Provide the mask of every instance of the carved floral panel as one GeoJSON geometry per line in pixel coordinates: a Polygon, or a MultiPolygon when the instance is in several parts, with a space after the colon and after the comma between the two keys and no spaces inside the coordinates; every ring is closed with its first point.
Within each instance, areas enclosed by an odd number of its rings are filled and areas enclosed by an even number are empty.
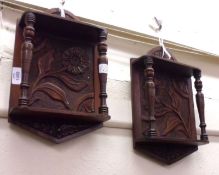
{"type": "Polygon", "coordinates": [[[36,107],[45,108],[49,108],[83,112],[91,113],[95,112],[94,101],[94,93],[93,70],[93,47],[90,45],[80,44],[80,42],[73,42],[65,39],[59,38],[52,36],[46,36],[42,33],[35,37],[34,43],[34,47],[32,65],[31,64],[32,69],[30,73],[30,82],[31,86],[29,92],[29,106],[36,107]]]}
{"type": "MultiPolygon", "coordinates": [[[[191,81],[189,78],[176,76],[162,72],[156,73],[155,71],[155,76],[154,80],[155,84],[155,111],[156,127],[158,136],[163,136],[173,138],[181,138],[196,139],[195,128],[190,128],[194,126],[194,117],[190,116],[194,116],[193,107],[193,103],[192,99],[193,97],[190,89],[191,87],[191,81]]],[[[148,125],[147,99],[142,98],[143,103],[142,104],[142,114],[143,114],[142,118],[144,122],[142,127],[143,132],[147,131],[148,125]]],[[[144,91],[144,88],[142,88],[142,93],[145,98],[146,91],[144,91]]],[[[142,80],[142,87],[144,87],[144,80],[142,80]]]]}

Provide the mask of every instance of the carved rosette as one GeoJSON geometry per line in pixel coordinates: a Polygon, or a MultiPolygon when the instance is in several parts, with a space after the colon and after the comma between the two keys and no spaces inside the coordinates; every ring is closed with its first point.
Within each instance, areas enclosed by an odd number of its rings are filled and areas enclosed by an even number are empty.
{"type": "Polygon", "coordinates": [[[78,47],[75,47],[68,49],[65,51],[64,52],[62,58],[63,56],[63,66],[67,68],[67,72],[72,74],[75,75],[81,74],[85,72],[88,68],[88,57],[83,49],[82,49],[78,47]]]}

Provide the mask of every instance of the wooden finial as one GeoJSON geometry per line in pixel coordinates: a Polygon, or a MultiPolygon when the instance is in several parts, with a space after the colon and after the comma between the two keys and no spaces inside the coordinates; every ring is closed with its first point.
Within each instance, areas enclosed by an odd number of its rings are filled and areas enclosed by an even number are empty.
{"type": "Polygon", "coordinates": [[[154,114],[155,116],[155,88],[154,77],[153,60],[151,57],[146,57],[144,61],[145,67],[144,71],[145,83],[145,97],[148,102],[148,106],[149,122],[149,129],[144,134],[149,137],[152,137],[157,135],[157,133],[155,127],[155,122],[156,120],[154,114]]]}
{"type": "Polygon", "coordinates": [[[202,82],[200,78],[201,78],[201,71],[199,70],[195,70],[194,73],[195,82],[194,83],[196,91],[197,91],[196,96],[196,102],[198,110],[200,122],[201,134],[200,139],[203,141],[208,141],[208,136],[206,132],[205,113],[204,115],[204,94],[202,92],[202,82]]]}
{"type": "Polygon", "coordinates": [[[35,16],[33,13],[29,12],[30,13],[26,13],[25,18],[25,23],[26,27],[24,28],[23,33],[24,41],[22,45],[21,57],[22,61],[22,73],[21,90],[21,94],[19,100],[19,105],[27,105],[28,103],[28,95],[29,83],[28,83],[30,67],[32,58],[33,43],[32,42],[35,32],[34,25],[36,21],[35,16]]]}
{"type": "Polygon", "coordinates": [[[100,33],[99,38],[99,42],[98,47],[99,57],[98,61],[99,65],[99,71],[100,89],[100,104],[99,113],[107,113],[108,115],[108,108],[106,102],[107,95],[106,90],[107,77],[108,69],[108,60],[106,56],[107,48],[107,44],[105,43],[107,38],[107,32],[106,30],[102,30],[100,33]]]}

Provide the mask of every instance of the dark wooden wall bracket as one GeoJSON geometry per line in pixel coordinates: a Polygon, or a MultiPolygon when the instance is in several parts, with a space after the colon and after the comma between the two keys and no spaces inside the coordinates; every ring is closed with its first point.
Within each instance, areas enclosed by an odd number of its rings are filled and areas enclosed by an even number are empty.
{"type": "Polygon", "coordinates": [[[13,123],[57,143],[59,143],[71,138],[82,135],[102,126],[103,122],[110,119],[106,103],[107,93],[106,95],[107,72],[107,59],[106,55],[107,49],[106,41],[107,37],[107,33],[105,29],[98,28],[94,26],[85,24],[80,22],[77,17],[66,11],[66,18],[59,17],[58,9],[51,9],[49,13],[25,12],[18,23],[16,30],[15,45],[13,67],[17,67],[22,69],[22,75],[21,84],[11,84],[9,111],[9,122],[13,123]]]}
{"type": "Polygon", "coordinates": [[[206,144],[209,143],[205,127],[206,128],[204,112],[204,96],[202,92],[201,71],[200,69],[176,62],[176,59],[173,55],[169,61],[166,55],[162,58],[162,47],[157,47],[148,52],[148,54],[141,57],[131,59],[131,76],[132,98],[133,134],[133,140],[134,148],[163,162],[170,164],[190,154],[198,149],[198,145],[206,144]],[[196,97],[196,101],[199,114],[201,133],[200,140],[197,139],[192,91],[191,76],[194,76],[195,80],[195,87],[197,92],[196,97]]]}

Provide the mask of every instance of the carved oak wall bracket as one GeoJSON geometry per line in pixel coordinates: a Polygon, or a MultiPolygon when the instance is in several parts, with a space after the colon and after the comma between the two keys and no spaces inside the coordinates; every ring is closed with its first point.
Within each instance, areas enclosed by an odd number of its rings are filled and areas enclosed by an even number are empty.
{"type": "Polygon", "coordinates": [[[204,96],[202,92],[201,71],[200,69],[176,62],[176,60],[172,55],[171,60],[167,60],[165,54],[164,58],[161,58],[162,52],[162,47],[158,47],[151,50],[148,54],[136,59],[131,59],[131,75],[132,97],[133,123],[133,140],[134,148],[151,156],[168,164],[170,164],[197,150],[199,145],[205,144],[209,143],[207,134],[205,128],[206,126],[204,112],[204,96]],[[195,88],[197,92],[196,97],[196,101],[199,114],[201,131],[200,140],[197,139],[194,111],[193,96],[192,91],[191,76],[194,76],[195,80],[195,88]]]}
{"type": "Polygon", "coordinates": [[[110,119],[108,112],[108,108],[106,104],[107,60],[106,56],[107,48],[106,42],[107,36],[106,30],[82,23],[68,12],[65,19],[56,15],[58,10],[53,10],[49,11],[53,14],[47,14],[35,12],[25,12],[18,23],[16,31],[15,46],[13,65],[13,74],[10,95],[9,122],[16,124],[33,132],[58,143],[70,138],[84,134],[102,126],[102,122],[110,119]]]}

